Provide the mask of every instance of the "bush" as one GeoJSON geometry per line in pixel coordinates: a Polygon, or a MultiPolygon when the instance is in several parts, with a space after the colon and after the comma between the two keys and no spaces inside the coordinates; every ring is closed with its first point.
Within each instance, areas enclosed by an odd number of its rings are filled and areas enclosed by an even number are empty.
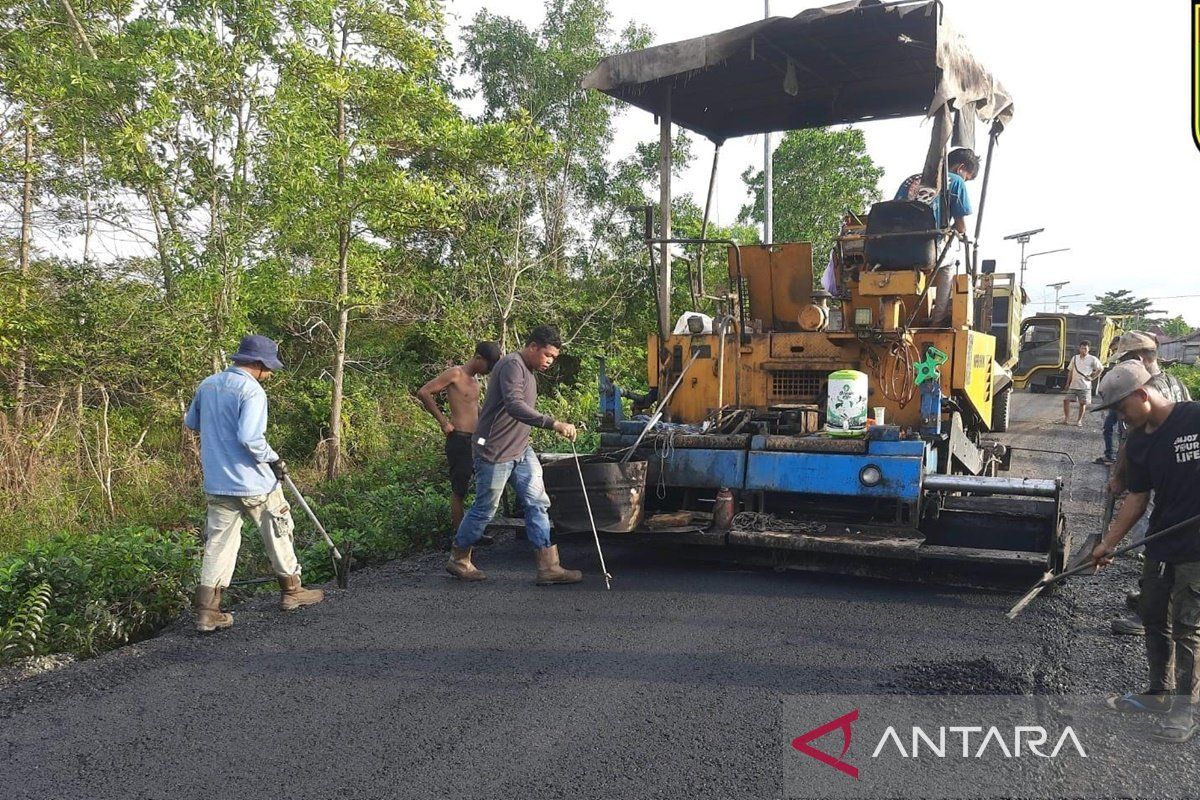
{"type": "Polygon", "coordinates": [[[63,652],[86,656],[149,636],[180,613],[187,603],[187,590],[194,584],[199,552],[194,534],[186,531],[159,531],[149,527],[133,527],[91,534],[61,533],[26,545],[0,559],[0,658],[63,652]]]}
{"type": "Polygon", "coordinates": [[[1200,400],[1200,365],[1186,365],[1180,364],[1168,367],[1167,371],[1176,376],[1183,382],[1188,389],[1193,400],[1200,400]]]}

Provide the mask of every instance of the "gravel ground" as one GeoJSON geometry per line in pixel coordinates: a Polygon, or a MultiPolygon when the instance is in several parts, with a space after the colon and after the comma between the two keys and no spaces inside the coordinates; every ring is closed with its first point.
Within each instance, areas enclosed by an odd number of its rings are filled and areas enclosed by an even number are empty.
{"type": "MultiPolygon", "coordinates": [[[[0,794],[6,798],[155,798],[301,796],[316,798],[568,797],[572,798],[805,796],[788,775],[798,757],[789,747],[791,738],[828,719],[797,717],[807,698],[842,696],[1031,695],[1090,698],[1145,682],[1141,639],[1113,637],[1106,627],[1137,572],[1133,559],[1069,586],[1011,622],[1003,618],[1014,594],[682,561],[611,542],[605,549],[615,588],[606,593],[587,540],[563,543],[563,562],[590,572],[581,586],[539,588],[532,585],[532,561],[523,542],[504,537],[477,559],[491,580],[471,585],[454,582],[441,573],[442,554],[429,554],[353,575],[351,592],[332,591],[326,603],[285,617],[266,599],[239,606],[233,630],[201,638],[181,623],[152,640],[0,688],[0,794]]],[[[1013,474],[1066,476],[1070,526],[1080,537],[1098,525],[1103,469],[1089,462],[1099,451],[1099,418],[1091,417],[1083,430],[1052,425],[1057,397],[1017,395],[1013,444],[1072,452],[1076,466],[1053,454],[1019,452],[1013,474]]],[[[1196,785],[1198,741],[1174,750],[1158,774],[1171,785],[1196,785]]],[[[1139,770],[1107,762],[1092,769],[1100,797],[1130,793],[1139,770]]],[[[1114,729],[1104,746],[1138,755],[1163,752],[1114,729]]],[[[897,796],[937,796],[914,777],[888,791],[897,796]]],[[[1003,795],[1049,796],[1030,779],[1027,790],[1003,795]]],[[[965,785],[951,796],[984,796],[965,785]]],[[[848,757],[868,760],[857,744],[848,757]]]]}

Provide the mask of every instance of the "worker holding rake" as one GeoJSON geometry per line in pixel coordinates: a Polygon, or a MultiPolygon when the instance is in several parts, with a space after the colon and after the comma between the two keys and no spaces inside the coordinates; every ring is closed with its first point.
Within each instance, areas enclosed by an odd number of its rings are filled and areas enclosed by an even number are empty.
{"type": "Polygon", "coordinates": [[[547,370],[559,354],[561,340],[557,330],[548,325],[533,328],[522,350],[504,356],[496,363],[475,432],[473,447],[476,490],[474,502],[458,528],[446,570],[460,580],[477,581],[487,577],[472,562],[472,552],[497,510],[504,488],[510,479],[524,504],[526,537],[534,548],[537,585],[577,583],[582,580],[582,572],[563,568],[559,560],[558,548],[550,542],[549,499],[544,486],[541,465],[530,444],[530,430],[534,426],[553,430],[560,436],[573,442],[576,437],[576,427],[536,411],[537,387],[535,373],[547,370]]]}
{"type": "Polygon", "coordinates": [[[281,590],[280,609],[287,611],[321,602],[323,590],[303,588],[293,541],[293,520],[280,483],[288,473],[286,465],[266,441],[267,399],[261,383],[283,367],[276,343],[265,336],[251,335],[244,337],[230,367],[205,379],[199,386],[183,421],[187,427],[200,433],[204,489],[208,499],[204,554],[194,602],[195,629],[205,632],[231,627],[233,615],[220,611],[221,592],[232,579],[240,544],[243,516],[249,517],[258,529],[281,590]]]}
{"type": "Polygon", "coordinates": [[[1176,402],[1162,393],[1141,360],[1130,360],[1115,366],[1101,383],[1096,411],[1115,408],[1132,431],[1126,444],[1127,485],[1130,492],[1101,542],[1092,550],[1091,559],[1098,567],[1110,564],[1117,545],[1146,511],[1153,492],[1154,508],[1149,521],[1148,536],[1184,523],[1180,530],[1146,542],[1139,611],[1145,626],[1149,681],[1147,691],[1108,697],[1108,705],[1116,711],[1165,714],[1153,736],[1163,741],[1186,742],[1197,733],[1194,708],[1200,686],[1196,660],[1200,646],[1200,523],[1187,523],[1200,512],[1200,402],[1176,402]]]}

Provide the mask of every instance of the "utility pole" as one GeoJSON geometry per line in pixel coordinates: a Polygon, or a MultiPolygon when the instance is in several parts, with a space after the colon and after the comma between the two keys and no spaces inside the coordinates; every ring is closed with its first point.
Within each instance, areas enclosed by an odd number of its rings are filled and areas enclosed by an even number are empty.
{"type": "Polygon", "coordinates": [[[1031,237],[1044,231],[1044,227],[1013,234],[1003,237],[1006,240],[1016,240],[1021,246],[1021,253],[1019,283],[1022,287],[1024,283],[1026,263],[1025,248],[1026,244],[1030,241],[1031,237]]]}
{"type": "MultiPolygon", "coordinates": [[[[764,136],[764,210],[763,243],[768,244],[773,243],[773,187],[772,148],[772,134],[768,131],[764,136]]],[[[770,0],[764,0],[764,19],[770,18],[770,0]]]]}
{"type": "Polygon", "coordinates": [[[1071,282],[1069,281],[1060,281],[1060,282],[1049,284],[1047,286],[1054,289],[1055,296],[1053,308],[1056,313],[1059,309],[1060,293],[1063,287],[1071,282]]]}

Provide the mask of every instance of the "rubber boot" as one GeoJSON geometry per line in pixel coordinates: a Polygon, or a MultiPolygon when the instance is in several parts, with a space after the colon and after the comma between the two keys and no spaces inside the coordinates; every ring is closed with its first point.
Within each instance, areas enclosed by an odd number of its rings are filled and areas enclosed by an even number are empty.
{"type": "Polygon", "coordinates": [[[1143,623],[1140,617],[1135,613],[1124,617],[1114,618],[1111,622],[1111,627],[1112,633],[1120,635],[1140,636],[1144,636],[1146,631],[1143,623]]]}
{"type": "Polygon", "coordinates": [[[552,545],[546,548],[535,550],[535,558],[537,566],[536,584],[541,585],[569,584],[581,582],[582,578],[582,571],[565,569],[561,566],[557,546],[552,545]]]}
{"type": "Polygon", "coordinates": [[[452,575],[464,581],[481,581],[486,579],[486,575],[475,566],[471,560],[472,548],[464,548],[452,547],[451,556],[446,565],[446,571],[452,575]]]}
{"type": "Polygon", "coordinates": [[[293,575],[289,576],[281,576],[277,578],[281,590],[280,609],[284,611],[289,611],[319,603],[324,599],[324,592],[320,589],[306,589],[302,587],[300,575],[293,575]]]}
{"type": "Polygon", "coordinates": [[[230,628],[234,622],[231,614],[220,611],[221,588],[217,587],[197,586],[193,609],[194,622],[196,630],[200,632],[208,632],[230,628]]]}

